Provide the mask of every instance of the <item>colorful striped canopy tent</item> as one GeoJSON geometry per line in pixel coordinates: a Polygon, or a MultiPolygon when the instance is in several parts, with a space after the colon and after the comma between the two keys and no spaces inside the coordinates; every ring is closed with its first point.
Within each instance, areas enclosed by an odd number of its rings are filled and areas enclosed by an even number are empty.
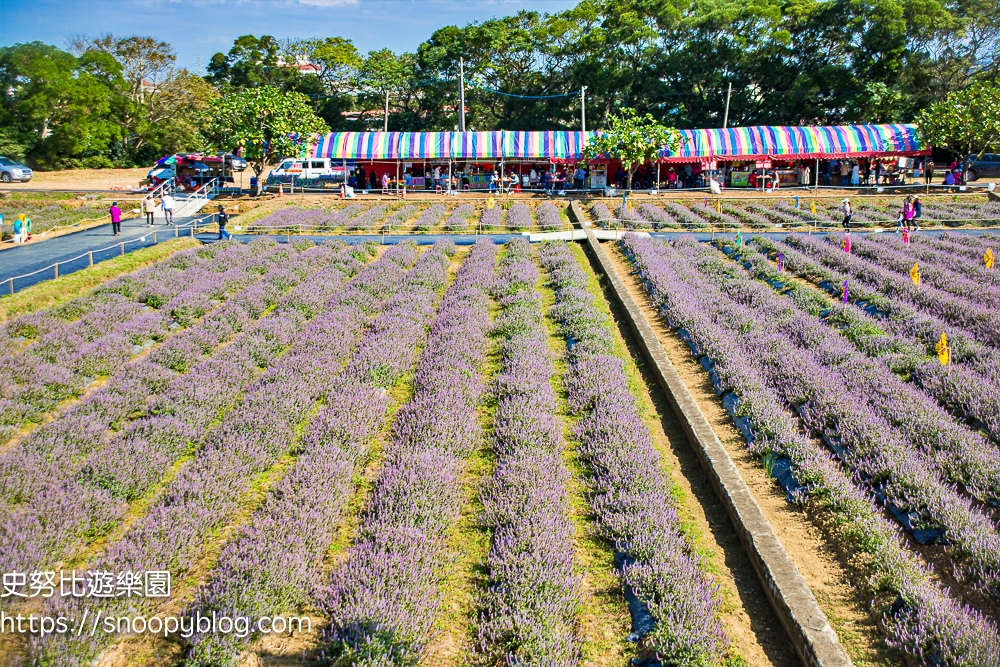
{"type": "MultiPolygon", "coordinates": [[[[683,141],[677,152],[661,149],[660,160],[666,162],[683,162],[764,158],[799,159],[910,155],[928,154],[931,150],[922,144],[915,125],[893,124],[839,126],[763,126],[682,130],[683,141]]],[[[490,131],[481,132],[337,132],[319,136],[304,150],[305,156],[357,161],[478,159],[489,160],[572,160],[581,158],[585,143],[598,132],[560,131],[529,132],[521,131],[490,131]]]]}
{"type": "Polygon", "coordinates": [[[450,134],[451,157],[458,159],[484,159],[499,160],[503,158],[503,132],[485,131],[483,132],[454,132],[450,134]]]}
{"type": "Polygon", "coordinates": [[[709,129],[682,130],[683,141],[676,153],[665,149],[661,153],[661,160],[669,162],[689,162],[693,160],[715,159],[728,160],[762,158],[805,159],[928,154],[931,149],[922,145],[915,125],[893,124],[869,124],[842,126],[762,126],[709,129]]]}
{"type": "Polygon", "coordinates": [[[596,134],[595,132],[565,131],[538,131],[534,132],[516,131],[504,131],[503,135],[504,157],[510,159],[577,159],[581,157],[585,144],[585,133],[587,140],[596,134]]]}

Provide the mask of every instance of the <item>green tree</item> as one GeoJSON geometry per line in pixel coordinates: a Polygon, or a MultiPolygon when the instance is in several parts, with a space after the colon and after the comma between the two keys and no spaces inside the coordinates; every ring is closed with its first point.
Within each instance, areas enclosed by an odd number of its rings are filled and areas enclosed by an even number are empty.
{"type": "Polygon", "coordinates": [[[205,136],[210,146],[215,150],[233,151],[240,149],[258,178],[258,189],[261,176],[267,168],[276,165],[282,157],[298,154],[304,145],[311,141],[314,135],[329,131],[326,123],[315,114],[308,98],[301,93],[285,93],[273,86],[261,86],[222,96],[212,101],[203,118],[205,136]]]}
{"type": "Polygon", "coordinates": [[[967,171],[969,155],[980,156],[992,147],[1000,146],[1000,82],[983,80],[976,82],[966,89],[948,94],[946,98],[932,104],[917,114],[915,121],[925,144],[951,149],[963,158],[967,171]]]}
{"type": "Polygon", "coordinates": [[[72,45],[79,53],[104,53],[110,55],[121,66],[122,76],[114,81],[114,92],[109,119],[117,128],[117,141],[128,165],[147,162],[163,154],[198,148],[198,121],[214,94],[210,85],[202,78],[175,66],[176,56],[170,45],[150,37],[133,36],[121,38],[109,34],[95,39],[77,38],[72,45]]]}
{"type": "Polygon", "coordinates": [[[265,34],[259,38],[252,35],[244,35],[236,39],[233,46],[227,54],[215,53],[209,62],[207,80],[224,90],[231,89],[238,90],[263,86],[277,87],[283,90],[296,90],[303,81],[303,76],[295,65],[294,54],[276,38],[265,34]]]}
{"type": "MultiPolygon", "coordinates": [[[[380,110],[381,114],[385,114],[385,105],[388,104],[390,113],[389,117],[393,122],[393,130],[398,127],[392,116],[393,107],[399,106],[410,78],[412,67],[408,54],[397,57],[389,48],[370,52],[364,60],[358,75],[359,101],[363,110],[374,109],[380,110]]],[[[365,122],[363,115],[361,122],[365,122]]]]}
{"type": "Polygon", "coordinates": [[[121,78],[121,67],[108,54],[88,53],[79,57],[41,42],[33,42],[0,49],[0,88],[7,93],[0,98],[0,127],[6,128],[5,134],[18,145],[24,146],[26,158],[40,167],[57,168],[77,166],[110,166],[107,156],[108,145],[114,132],[109,116],[115,89],[121,78]]]}
{"type": "Polygon", "coordinates": [[[603,132],[589,142],[585,149],[585,157],[590,158],[603,155],[621,160],[627,174],[626,189],[631,190],[633,172],[645,163],[658,160],[660,150],[665,147],[673,151],[678,149],[682,139],[680,134],[676,129],[663,126],[651,115],[639,116],[634,110],[626,108],[619,114],[610,116],[603,132]]]}

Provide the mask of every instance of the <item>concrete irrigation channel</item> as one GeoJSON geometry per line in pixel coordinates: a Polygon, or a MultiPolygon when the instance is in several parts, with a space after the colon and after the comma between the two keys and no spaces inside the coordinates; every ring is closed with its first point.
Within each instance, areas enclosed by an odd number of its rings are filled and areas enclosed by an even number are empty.
{"type": "Polygon", "coordinates": [[[570,205],[570,217],[582,227],[595,260],[595,268],[609,279],[612,292],[625,314],[625,318],[655,376],[673,409],[728,515],[752,564],[769,602],[802,662],[810,667],[842,667],[853,664],[809,587],[789,556],[744,479],[666,354],[650,324],[629,292],[593,230],[584,223],[586,218],[577,201],[570,205]]]}

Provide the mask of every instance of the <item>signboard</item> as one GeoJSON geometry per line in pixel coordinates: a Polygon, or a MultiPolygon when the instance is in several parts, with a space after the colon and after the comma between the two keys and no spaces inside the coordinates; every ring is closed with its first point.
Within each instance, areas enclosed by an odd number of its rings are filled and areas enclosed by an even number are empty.
{"type": "Polygon", "coordinates": [[[605,167],[601,166],[592,166],[589,173],[590,184],[589,188],[603,188],[607,186],[607,172],[605,167]]]}
{"type": "Polygon", "coordinates": [[[732,187],[749,187],[749,178],[750,172],[746,171],[734,171],[730,173],[732,187]]]}
{"type": "Polygon", "coordinates": [[[763,169],[768,169],[772,168],[772,161],[769,159],[757,159],[755,163],[756,168],[763,169]]]}

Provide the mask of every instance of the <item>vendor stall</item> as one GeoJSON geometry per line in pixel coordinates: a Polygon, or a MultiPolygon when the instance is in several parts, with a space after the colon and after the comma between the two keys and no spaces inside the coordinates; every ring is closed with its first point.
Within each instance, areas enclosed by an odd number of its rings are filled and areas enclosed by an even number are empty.
{"type": "MultiPolygon", "coordinates": [[[[522,179],[534,169],[538,177],[547,172],[556,174],[581,162],[585,146],[597,133],[572,131],[494,131],[484,132],[338,132],[320,136],[304,148],[303,157],[319,157],[369,164],[388,163],[390,176],[416,187],[434,187],[429,174],[436,170],[453,176],[453,187],[458,187],[460,177],[472,189],[487,188],[493,171],[500,177],[512,172],[522,179]],[[402,168],[403,162],[413,166],[402,168]]],[[[706,161],[719,161],[721,170],[730,165],[728,183],[737,187],[749,187],[751,172],[758,171],[758,183],[771,185],[776,178],[779,186],[798,185],[804,162],[840,158],[892,158],[929,154],[929,149],[921,143],[914,125],[893,124],[816,127],[789,127],[767,126],[682,130],[680,147],[675,151],[663,148],[658,162],[675,165],[675,182],[692,187],[705,184],[706,161]],[[766,168],[756,162],[769,162],[766,168]]],[[[594,190],[605,187],[619,168],[619,162],[607,158],[591,160],[586,186],[594,190]]],[[[648,167],[642,173],[646,182],[663,183],[665,170],[648,167]]]]}

